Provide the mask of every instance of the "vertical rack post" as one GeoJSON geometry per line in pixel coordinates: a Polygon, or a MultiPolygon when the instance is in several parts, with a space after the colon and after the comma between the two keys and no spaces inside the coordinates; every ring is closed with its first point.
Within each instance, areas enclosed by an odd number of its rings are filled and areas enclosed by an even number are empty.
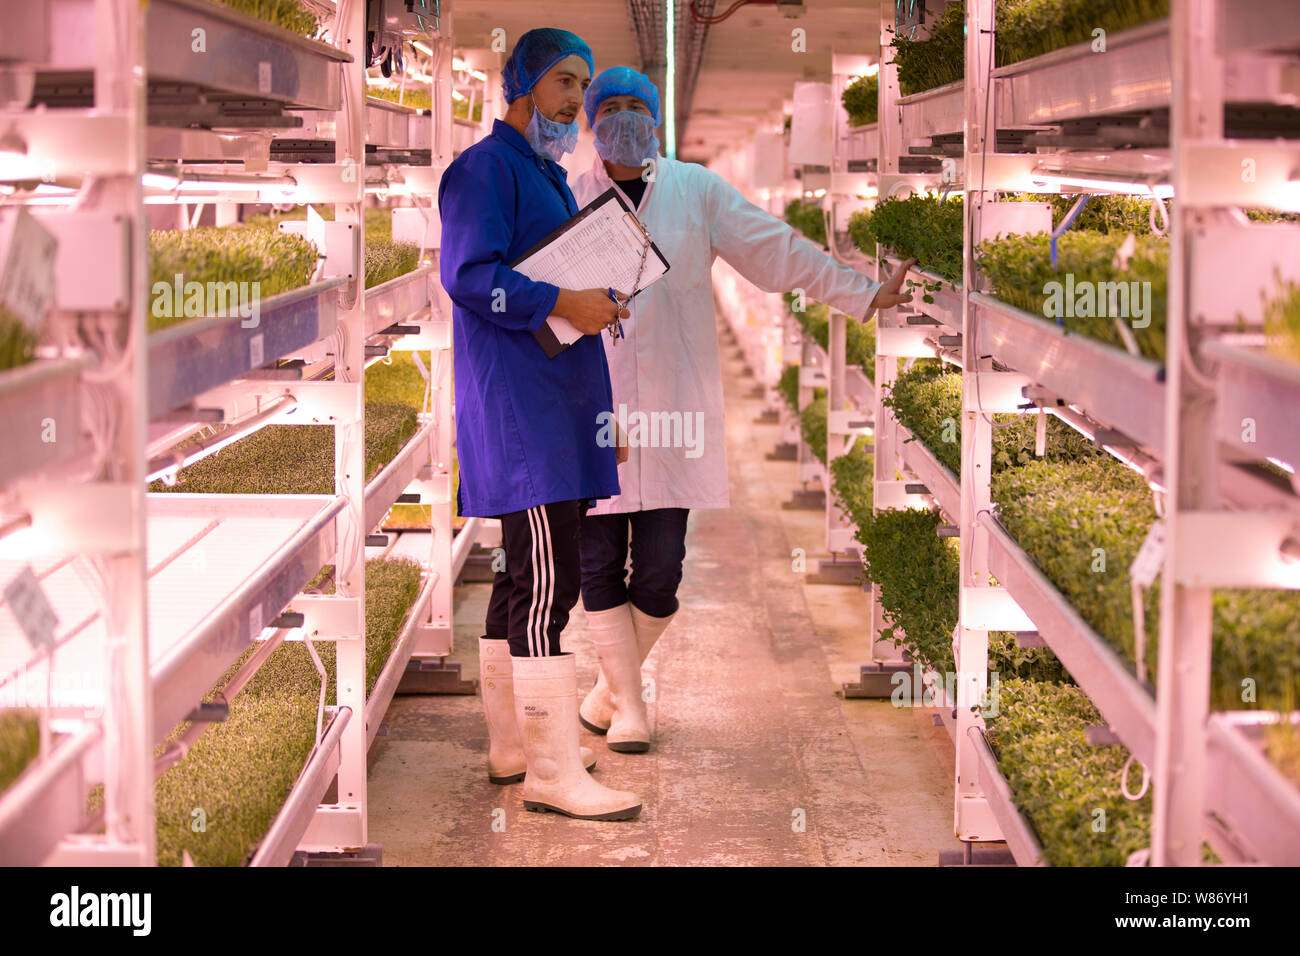
{"type": "MultiPolygon", "coordinates": [[[[881,402],[897,378],[898,360],[882,350],[881,329],[899,327],[904,321],[898,309],[877,315],[877,345],[874,363],[873,454],[873,513],[879,513],[880,483],[893,481],[902,466],[898,451],[898,434],[892,414],[881,402]]],[[[892,14],[884,12],[890,7],[882,4],[879,24],[880,62],[878,84],[878,158],[877,163],[878,203],[888,196],[888,185],[899,172],[899,157],[902,146],[901,112],[898,103],[900,95],[897,65],[892,56],[892,14]]],[[[879,636],[885,624],[877,587],[871,589],[871,636],[873,660],[896,660],[899,654],[891,642],[882,642],[879,636]]],[[[882,250],[878,244],[874,252],[874,279],[881,281],[885,274],[882,250]]]]}
{"type": "MultiPolygon", "coordinates": [[[[1164,432],[1166,439],[1166,538],[1161,595],[1157,680],[1156,755],[1152,781],[1153,805],[1152,860],[1155,865],[1199,865],[1205,805],[1206,732],[1209,698],[1212,615],[1210,587],[1188,587],[1177,579],[1178,549],[1188,547],[1179,531],[1183,513],[1217,508],[1215,395],[1197,382],[1191,358],[1188,262],[1198,209],[1179,199],[1170,211],[1171,227],[1168,291],[1166,393],[1164,432]]],[[[1171,139],[1175,196],[1194,195],[1188,149],[1196,140],[1223,138],[1222,63],[1214,48],[1214,1],[1191,0],[1172,5],[1170,22],[1172,63],[1171,139]]]]}
{"type": "MultiPolygon", "coordinates": [[[[964,841],[997,839],[1000,833],[979,785],[978,758],[968,730],[978,724],[978,713],[987,691],[988,633],[972,615],[972,589],[989,586],[988,535],[976,526],[977,515],[991,508],[990,488],[992,429],[991,417],[981,409],[978,382],[979,373],[993,369],[991,359],[981,358],[973,328],[974,311],[969,298],[975,279],[972,249],[979,232],[984,192],[967,177],[965,200],[965,221],[963,231],[961,496],[960,501],[959,620],[955,648],[957,672],[956,705],[955,834],[964,841]]],[[[967,0],[964,145],[964,169],[969,173],[994,138],[991,128],[992,97],[986,95],[993,53],[993,0],[967,0]]]]}
{"type": "Polygon", "coordinates": [[[366,777],[367,736],[364,715],[366,685],[365,658],[365,452],[364,429],[365,320],[364,299],[364,216],[362,210],[365,175],[365,80],[366,38],[365,4],[357,0],[341,0],[334,22],[335,43],[353,59],[342,67],[342,110],[338,117],[335,161],[345,184],[352,187],[349,201],[335,203],[336,221],[349,224],[354,267],[352,278],[343,290],[338,315],[339,332],[333,389],[338,392],[336,407],[341,409],[335,422],[335,491],[348,499],[338,519],[338,540],[335,562],[336,596],[349,624],[336,643],[336,704],[352,711],[341,740],[336,806],[319,808],[303,844],[332,849],[358,850],[367,844],[366,777]]]}
{"type": "Polygon", "coordinates": [[[111,316],[118,324],[111,337],[123,351],[121,371],[105,386],[115,422],[115,434],[105,473],[97,476],[118,503],[113,513],[124,518],[120,547],[102,557],[107,664],[105,686],[105,840],[87,857],[65,857],[65,862],[153,865],[155,858],[152,711],[153,688],[149,670],[144,476],[147,388],[145,308],[148,285],[148,235],[140,178],[144,165],[145,107],[144,8],[128,0],[95,0],[96,49],[94,93],[95,109],[127,117],[127,167],[93,185],[93,204],[129,223],[130,249],[129,300],[111,316]]]}

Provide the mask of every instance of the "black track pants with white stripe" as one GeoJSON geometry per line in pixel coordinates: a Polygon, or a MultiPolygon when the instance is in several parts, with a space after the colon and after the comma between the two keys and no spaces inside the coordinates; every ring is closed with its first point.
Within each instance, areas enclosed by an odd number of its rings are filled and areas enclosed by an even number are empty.
{"type": "Polygon", "coordinates": [[[560,638],[579,595],[581,575],[579,540],[581,521],[587,509],[586,501],[567,501],[548,504],[500,516],[506,570],[495,574],[484,634],[491,639],[508,638],[512,656],[551,656],[561,653],[560,638]]]}

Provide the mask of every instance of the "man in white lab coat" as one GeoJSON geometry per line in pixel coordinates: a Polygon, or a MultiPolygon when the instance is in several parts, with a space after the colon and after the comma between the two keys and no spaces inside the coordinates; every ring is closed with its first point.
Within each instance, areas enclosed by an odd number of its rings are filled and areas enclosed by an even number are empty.
{"type": "Polygon", "coordinates": [[[594,133],[598,159],[572,186],[576,200],[583,206],[614,186],[624,194],[671,266],[667,274],[631,300],[621,339],[604,338],[617,419],[627,432],[628,458],[619,468],[620,494],[600,501],[590,510],[581,530],[582,599],[601,664],[600,678],[579,709],[583,726],[605,736],[611,750],[640,753],[649,749],[650,737],[639,667],[675,614],[685,552],[686,517],[690,509],[729,507],[724,406],[711,276],[712,261],[720,255],[753,284],[770,293],[802,288],[808,297],[865,320],[878,308],[894,307],[912,298],[899,292],[909,262],[882,285],[837,262],[785,224],[748,201],[711,169],[658,156],[659,95],[649,78],[625,66],[605,70],[590,85],[583,104],[594,133]],[[633,560],[630,579],[625,570],[629,549],[633,560]]]}

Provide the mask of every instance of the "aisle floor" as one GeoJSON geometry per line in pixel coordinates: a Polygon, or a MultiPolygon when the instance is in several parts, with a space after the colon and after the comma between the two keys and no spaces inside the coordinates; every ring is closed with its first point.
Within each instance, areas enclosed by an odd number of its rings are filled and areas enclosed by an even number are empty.
{"type": "MultiPolygon", "coordinates": [[[[953,835],[953,744],[928,709],[896,708],[886,700],[845,700],[836,693],[867,659],[868,595],[851,586],[810,583],[792,568],[792,550],[805,548],[810,572],[825,555],[822,512],[782,509],[797,486],[795,464],[764,457],[779,442],[779,426],[753,422],[762,409],[733,347],[723,347],[732,508],[691,514],[680,611],[645,665],[644,676],[655,680],[656,700],[649,706],[656,739],[647,755],[612,754],[600,738],[582,731],[583,743],[598,752],[596,780],[641,794],[645,807],[636,821],[617,823],[582,821],[523,811],[520,785],[497,787],[486,782],[487,732],[478,696],[396,697],[387,715],[388,735],[375,741],[369,775],[370,841],[381,845],[385,865],[936,865],[940,850],[961,848],[953,835]]],[[[470,584],[457,589],[454,656],[467,679],[478,676],[477,647],[490,584],[470,584]]],[[[580,603],[564,635],[564,648],[576,654],[582,692],[594,682],[597,666],[580,603]]]]}

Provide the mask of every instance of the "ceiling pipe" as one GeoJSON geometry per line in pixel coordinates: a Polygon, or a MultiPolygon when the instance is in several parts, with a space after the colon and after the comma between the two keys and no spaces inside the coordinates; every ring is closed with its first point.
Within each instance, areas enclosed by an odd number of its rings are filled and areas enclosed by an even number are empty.
{"type": "MultiPolygon", "coordinates": [[[[695,90],[709,32],[709,23],[696,22],[691,14],[697,11],[703,16],[711,17],[717,0],[695,0],[694,6],[687,0],[676,0],[675,58],[676,84],[675,134],[680,155],[695,90]]],[[[667,43],[665,30],[666,8],[664,0],[627,0],[628,12],[637,41],[641,64],[639,68],[659,87],[662,101],[667,102],[665,79],[667,43]]],[[[662,124],[659,130],[661,142],[667,142],[662,124]]]]}

